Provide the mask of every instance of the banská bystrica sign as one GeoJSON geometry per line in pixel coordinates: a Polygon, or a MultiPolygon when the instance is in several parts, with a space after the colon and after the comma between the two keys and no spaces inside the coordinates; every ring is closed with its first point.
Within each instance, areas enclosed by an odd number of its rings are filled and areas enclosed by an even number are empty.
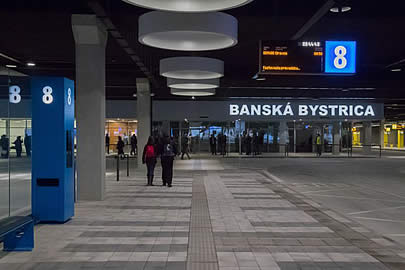
{"type": "Polygon", "coordinates": [[[373,105],[361,104],[352,104],[348,105],[342,104],[295,104],[288,103],[284,104],[264,104],[260,105],[254,104],[230,104],[229,109],[229,115],[234,116],[281,116],[314,117],[354,117],[375,117],[376,115],[375,109],[373,105]]]}

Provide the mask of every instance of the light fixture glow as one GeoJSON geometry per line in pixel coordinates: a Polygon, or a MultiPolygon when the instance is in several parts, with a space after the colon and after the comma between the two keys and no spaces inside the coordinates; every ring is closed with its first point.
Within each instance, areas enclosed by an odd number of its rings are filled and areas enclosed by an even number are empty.
{"type": "Polygon", "coordinates": [[[25,65],[32,67],[36,66],[37,65],[33,62],[27,62],[27,64],[25,65]]]}
{"type": "Polygon", "coordinates": [[[8,64],[5,66],[8,68],[17,68],[17,66],[16,65],[8,64]]]}
{"type": "Polygon", "coordinates": [[[193,90],[181,89],[171,88],[171,94],[173,95],[194,97],[194,100],[198,95],[199,97],[204,96],[211,96],[216,94],[216,90],[214,89],[193,90]]]}
{"type": "Polygon", "coordinates": [[[392,72],[399,72],[403,70],[401,68],[397,68],[395,69],[391,69],[392,72]]]}
{"type": "Polygon", "coordinates": [[[224,62],[216,59],[203,57],[173,57],[160,60],[160,75],[170,78],[181,79],[212,79],[219,78],[224,76],[224,62]]]}
{"type": "Polygon", "coordinates": [[[138,39],[140,43],[153,47],[170,50],[185,51],[204,51],[222,49],[231,47],[237,44],[238,30],[238,23],[236,18],[227,14],[219,12],[185,14],[169,12],[154,11],[145,14],[139,17],[139,34],[138,39]]]}
{"type": "Polygon", "coordinates": [[[219,79],[199,80],[192,80],[178,79],[168,78],[167,81],[167,86],[171,88],[182,89],[210,89],[219,87],[220,83],[219,79]]]}
{"type": "Polygon", "coordinates": [[[177,12],[203,12],[216,11],[234,8],[242,6],[248,4],[254,0],[123,0],[123,1],[133,5],[139,6],[145,8],[177,12]]]}
{"type": "MultiPolygon", "coordinates": [[[[343,6],[341,10],[342,14],[343,12],[347,12],[351,10],[351,7],[349,6],[343,6]]],[[[334,13],[338,13],[340,12],[339,7],[334,7],[329,10],[334,13]]]]}

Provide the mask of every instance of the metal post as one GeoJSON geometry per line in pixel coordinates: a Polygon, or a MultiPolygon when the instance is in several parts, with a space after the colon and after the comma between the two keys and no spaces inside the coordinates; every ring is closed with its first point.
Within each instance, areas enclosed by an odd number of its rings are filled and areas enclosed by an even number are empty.
{"type": "Polygon", "coordinates": [[[127,177],[129,177],[130,176],[129,171],[129,155],[127,155],[127,177]]]}
{"type": "Polygon", "coordinates": [[[119,168],[120,162],[120,158],[118,154],[116,158],[117,158],[117,181],[119,181],[119,177],[120,167],[119,168]]]}

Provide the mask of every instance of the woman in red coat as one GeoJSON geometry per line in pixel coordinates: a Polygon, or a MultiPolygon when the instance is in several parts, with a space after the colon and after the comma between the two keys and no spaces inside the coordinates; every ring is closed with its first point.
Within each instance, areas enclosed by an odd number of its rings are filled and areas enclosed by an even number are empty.
{"type": "Polygon", "coordinates": [[[157,160],[157,148],[154,142],[154,140],[152,136],[150,136],[147,143],[144,148],[143,152],[142,159],[143,164],[146,164],[147,168],[147,177],[148,181],[147,185],[149,186],[153,186],[154,171],[157,160]]]}

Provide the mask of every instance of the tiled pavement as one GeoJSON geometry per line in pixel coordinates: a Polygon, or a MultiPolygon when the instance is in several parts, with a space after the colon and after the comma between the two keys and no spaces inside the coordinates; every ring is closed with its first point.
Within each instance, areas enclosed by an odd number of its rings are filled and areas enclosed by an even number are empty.
{"type": "Polygon", "coordinates": [[[63,225],[40,225],[36,227],[36,247],[33,252],[21,253],[0,253],[0,270],[29,269],[111,269],[224,270],[326,269],[330,270],[345,269],[405,269],[405,248],[370,231],[349,219],[321,206],[284,184],[273,180],[261,171],[231,168],[223,169],[219,161],[213,160],[177,161],[173,188],[144,186],[146,179],[141,172],[134,173],[136,177],[124,178],[119,182],[108,180],[108,198],[102,202],[82,202],[76,205],[76,218],[63,225]]]}

